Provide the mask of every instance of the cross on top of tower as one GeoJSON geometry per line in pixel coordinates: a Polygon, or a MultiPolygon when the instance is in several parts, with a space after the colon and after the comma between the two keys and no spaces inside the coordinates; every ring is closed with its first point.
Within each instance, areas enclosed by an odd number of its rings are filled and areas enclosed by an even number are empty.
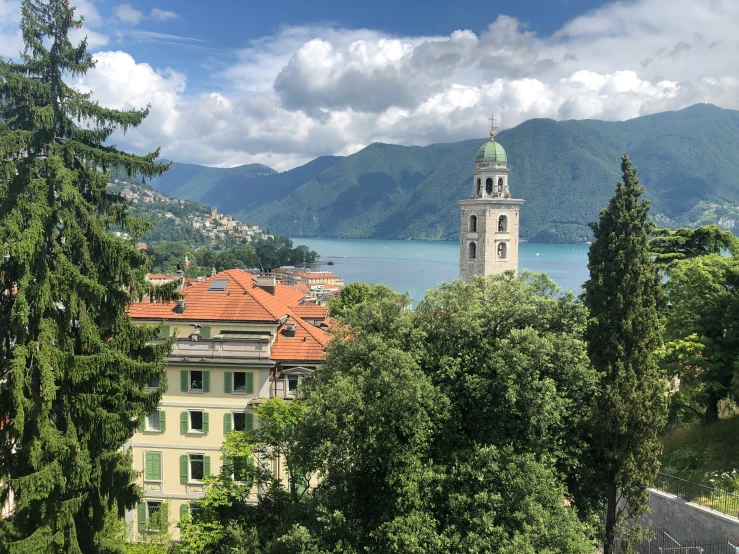
{"type": "Polygon", "coordinates": [[[488,119],[492,122],[490,134],[491,139],[494,143],[494,135],[495,131],[499,128],[495,125],[496,118],[495,120],[494,113],[491,118],[488,119]]]}

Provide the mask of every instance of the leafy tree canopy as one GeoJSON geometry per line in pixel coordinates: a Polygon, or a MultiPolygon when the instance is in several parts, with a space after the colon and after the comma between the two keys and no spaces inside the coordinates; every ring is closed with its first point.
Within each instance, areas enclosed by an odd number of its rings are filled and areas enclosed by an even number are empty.
{"type": "Polygon", "coordinates": [[[673,230],[667,229],[657,229],[652,232],[652,237],[649,244],[650,250],[655,257],[654,261],[657,266],[663,269],[674,267],[677,262],[695,257],[721,253],[726,249],[734,255],[739,255],[739,238],[730,232],[721,230],[717,225],[706,225],[695,229],[681,228],[673,230]]]}

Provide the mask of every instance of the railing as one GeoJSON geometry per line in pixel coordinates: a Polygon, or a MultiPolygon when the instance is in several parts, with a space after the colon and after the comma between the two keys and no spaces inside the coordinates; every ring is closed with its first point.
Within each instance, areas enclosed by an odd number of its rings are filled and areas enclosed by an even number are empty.
{"type": "Polygon", "coordinates": [[[739,495],[722,488],[708,486],[688,481],[681,478],[660,472],[655,481],[654,488],[677,496],[687,500],[734,517],[739,517],[739,495]]]}
{"type": "Polygon", "coordinates": [[[631,549],[627,549],[626,543],[616,539],[615,550],[616,554],[624,554],[628,551],[640,554],[734,554],[739,551],[737,547],[737,540],[731,537],[702,540],[685,540],[676,537],[666,529],[657,529],[650,532],[650,536],[640,543],[628,545],[631,549]]]}

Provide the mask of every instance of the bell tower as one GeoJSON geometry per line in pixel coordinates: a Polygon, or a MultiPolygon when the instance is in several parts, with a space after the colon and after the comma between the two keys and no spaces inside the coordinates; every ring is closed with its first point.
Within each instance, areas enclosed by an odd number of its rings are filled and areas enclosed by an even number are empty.
{"type": "Polygon", "coordinates": [[[512,269],[516,274],[518,269],[519,223],[519,212],[524,200],[511,198],[509,187],[509,173],[505,148],[494,140],[494,134],[497,129],[493,116],[489,141],[482,145],[477,153],[470,199],[458,201],[461,208],[460,247],[460,278],[469,282],[477,275],[499,274],[512,269]]]}

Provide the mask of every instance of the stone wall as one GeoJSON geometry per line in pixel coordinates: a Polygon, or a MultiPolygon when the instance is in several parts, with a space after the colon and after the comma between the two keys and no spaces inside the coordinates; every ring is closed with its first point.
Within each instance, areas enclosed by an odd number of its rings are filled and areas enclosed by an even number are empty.
{"type": "Polygon", "coordinates": [[[714,511],[661,491],[649,489],[651,512],[642,516],[639,521],[643,525],[652,529],[663,529],[668,530],[678,538],[686,541],[693,540],[702,540],[716,538],[732,538],[739,541],[739,519],[714,511]]]}

